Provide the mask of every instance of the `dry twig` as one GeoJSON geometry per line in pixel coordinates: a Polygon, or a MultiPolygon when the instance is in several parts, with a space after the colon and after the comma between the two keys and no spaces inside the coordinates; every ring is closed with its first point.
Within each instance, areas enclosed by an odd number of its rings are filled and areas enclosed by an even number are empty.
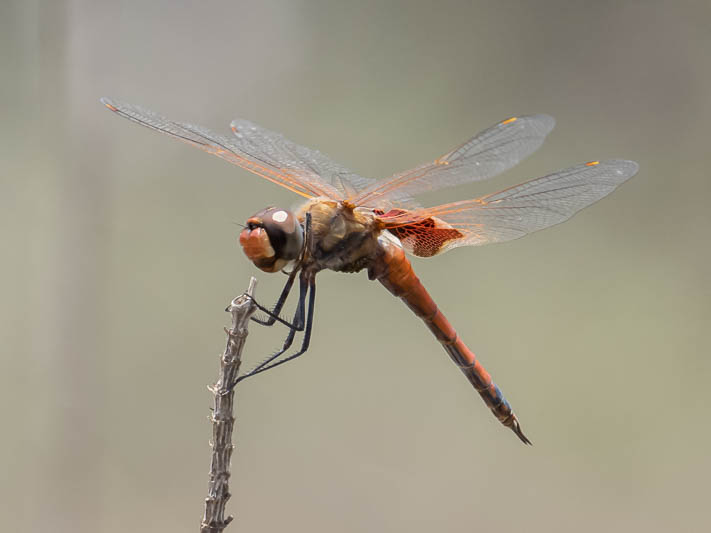
{"type": "Polygon", "coordinates": [[[252,277],[246,292],[233,300],[226,310],[232,314],[232,324],[230,329],[225,328],[228,337],[225,350],[220,359],[220,371],[216,384],[209,388],[214,395],[214,407],[211,419],[213,427],[211,462],[208,487],[208,495],[205,501],[205,510],[200,529],[201,533],[221,533],[232,520],[232,516],[225,517],[225,508],[230,496],[229,490],[230,462],[233,448],[232,441],[232,434],[234,423],[233,407],[234,391],[229,388],[236,380],[241,362],[241,354],[247,337],[249,320],[255,308],[252,298],[257,279],[252,277]]]}

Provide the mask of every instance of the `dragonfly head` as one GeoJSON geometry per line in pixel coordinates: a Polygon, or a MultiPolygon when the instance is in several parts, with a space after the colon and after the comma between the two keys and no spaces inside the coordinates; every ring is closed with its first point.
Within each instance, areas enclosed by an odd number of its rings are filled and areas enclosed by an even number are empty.
{"type": "Polygon", "coordinates": [[[256,213],[247,220],[246,227],[240,234],[239,241],[246,255],[257,267],[266,272],[277,272],[283,269],[290,262],[297,259],[301,252],[304,240],[302,228],[294,214],[284,209],[269,207],[256,213]]]}

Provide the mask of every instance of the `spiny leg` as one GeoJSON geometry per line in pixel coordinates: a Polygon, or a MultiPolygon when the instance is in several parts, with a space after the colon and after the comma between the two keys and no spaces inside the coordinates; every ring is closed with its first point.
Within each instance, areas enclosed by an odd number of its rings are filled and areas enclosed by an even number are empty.
{"type": "Polygon", "coordinates": [[[251,316],[251,320],[261,325],[268,326],[272,326],[274,323],[279,322],[289,327],[293,325],[282,319],[279,315],[284,305],[293,286],[298,268],[295,268],[289,275],[288,279],[274,307],[270,310],[253,300],[256,307],[261,311],[266,314],[268,318],[265,320],[251,316]]]}
{"type": "Polygon", "coordinates": [[[293,321],[293,325],[289,327],[290,330],[284,342],[282,349],[273,354],[248,373],[241,377],[243,378],[252,375],[282,355],[292,345],[296,332],[304,331],[304,318],[306,302],[306,298],[309,286],[303,274],[300,278],[300,290],[299,299],[293,321]]]}
{"type": "Polygon", "coordinates": [[[294,359],[304,354],[309,348],[313,322],[315,298],[315,279],[312,275],[309,280],[309,296],[308,311],[302,344],[302,345],[299,351],[289,356],[270,365],[261,366],[261,368],[256,369],[249,373],[249,376],[255,375],[267,370],[269,370],[294,359]]]}
{"type": "Polygon", "coordinates": [[[261,372],[268,365],[284,354],[291,346],[297,332],[304,331],[304,319],[306,304],[306,298],[309,286],[303,274],[300,278],[300,292],[299,299],[293,320],[293,324],[289,325],[289,331],[281,349],[270,356],[259,364],[253,369],[241,376],[237,378],[233,386],[246,378],[261,372]]]}
{"type": "MultiPolygon", "coordinates": [[[[245,379],[276,367],[294,359],[302,355],[307,351],[309,346],[313,322],[315,299],[315,276],[311,274],[308,278],[309,299],[308,306],[308,310],[304,332],[304,336],[301,347],[299,351],[283,359],[270,364],[283,354],[289,348],[293,341],[296,330],[292,329],[286,339],[283,349],[278,352],[263,362],[254,369],[236,380],[235,385],[245,379]]],[[[303,321],[304,302],[306,294],[303,293],[304,298],[300,298],[298,313],[303,321]]],[[[304,282],[306,276],[302,275],[301,281],[304,282]]]]}

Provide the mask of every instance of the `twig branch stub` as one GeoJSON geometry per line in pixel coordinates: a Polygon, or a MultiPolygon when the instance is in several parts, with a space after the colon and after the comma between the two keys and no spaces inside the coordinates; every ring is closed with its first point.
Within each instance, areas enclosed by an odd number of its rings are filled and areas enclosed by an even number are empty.
{"type": "Polygon", "coordinates": [[[205,509],[200,529],[201,533],[221,533],[232,520],[232,516],[225,517],[225,508],[230,496],[229,490],[230,464],[233,447],[232,438],[234,423],[234,392],[231,387],[238,375],[241,362],[242,352],[248,333],[249,319],[256,309],[252,299],[257,282],[256,278],[252,277],[246,292],[232,300],[226,311],[232,314],[232,326],[225,330],[227,334],[226,348],[220,359],[220,372],[215,385],[209,388],[214,395],[214,406],[211,418],[213,432],[211,442],[211,461],[208,486],[208,495],[205,501],[205,509]]]}

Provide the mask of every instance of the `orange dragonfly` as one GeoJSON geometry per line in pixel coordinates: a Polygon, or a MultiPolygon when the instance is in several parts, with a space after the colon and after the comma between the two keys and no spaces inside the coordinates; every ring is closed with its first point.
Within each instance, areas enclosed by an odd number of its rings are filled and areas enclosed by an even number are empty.
{"type": "Polygon", "coordinates": [[[313,325],[316,274],[325,268],[340,272],[357,272],[366,268],[370,280],[377,280],[421,318],[502,424],[510,428],[526,445],[531,443],[501,391],[434,302],[414,272],[405,252],[421,257],[430,257],[460,246],[474,246],[511,240],[565,221],[580,210],[607,195],[639,170],[636,162],[625,160],[591,161],[478,198],[422,208],[413,197],[432,191],[492,177],[510,168],[538,149],[554,126],[554,119],[546,115],[511,117],[487,129],[441,157],[383,180],[365,178],[334,162],[320,152],[302,146],[246,120],[234,120],[231,125],[234,136],[226,137],[199,126],[172,121],[148,110],[104,98],[101,103],[118,115],[197,147],[303,196],[307,201],[295,212],[270,206],[249,218],[239,238],[245,254],[260,269],[267,272],[289,271],[287,282],[273,309],[256,304],[268,317],[254,320],[267,326],[280,322],[290,329],[282,348],[237,381],[275,367],[301,355],[308,349],[313,325]],[[299,298],[292,323],[279,316],[299,272],[299,298]],[[301,349],[283,358],[291,346],[297,331],[304,331],[301,349]]]}

